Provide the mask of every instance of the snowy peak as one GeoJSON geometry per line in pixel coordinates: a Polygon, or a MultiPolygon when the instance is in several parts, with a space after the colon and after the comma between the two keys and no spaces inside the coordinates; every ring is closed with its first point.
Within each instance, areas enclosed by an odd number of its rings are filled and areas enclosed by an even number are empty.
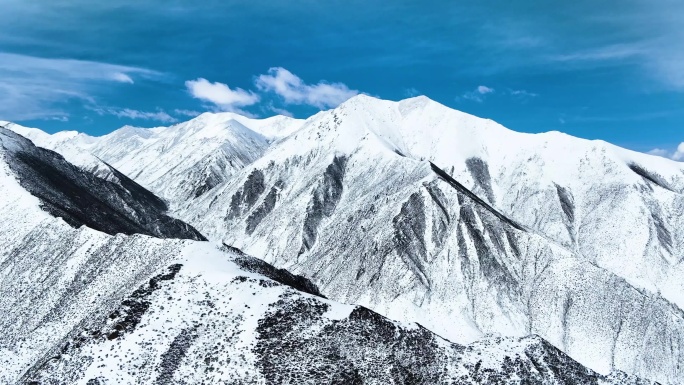
{"type": "Polygon", "coordinates": [[[137,181],[170,201],[172,205],[192,199],[205,193],[224,181],[237,171],[260,157],[266,150],[272,141],[289,134],[300,127],[301,121],[283,116],[277,116],[265,119],[251,119],[232,113],[205,113],[192,120],[169,127],[160,127],[142,131],[134,130],[135,135],[116,131],[101,138],[89,150],[126,174],[134,177],[137,181]]]}
{"type": "Polygon", "coordinates": [[[602,174],[612,177],[635,179],[631,165],[636,164],[641,168],[654,170],[680,190],[684,188],[680,179],[684,169],[682,163],[654,156],[627,150],[599,140],[594,141],[577,138],[558,132],[531,134],[512,131],[489,119],[484,119],[452,109],[423,96],[407,99],[397,102],[377,99],[366,95],[359,95],[350,99],[329,113],[321,113],[312,118],[319,125],[326,126],[320,120],[328,121],[327,126],[338,125],[359,138],[370,132],[390,149],[417,160],[429,160],[445,169],[453,168],[457,174],[466,175],[468,171],[464,166],[469,159],[479,159],[487,163],[494,172],[505,172],[506,164],[531,162],[541,166],[534,169],[543,180],[567,185],[581,179],[577,168],[594,169],[593,174],[602,174]]]}
{"type": "Polygon", "coordinates": [[[424,96],[407,99],[397,102],[382,100],[366,96],[357,96],[342,104],[337,110],[349,120],[348,125],[362,127],[376,135],[404,155],[419,159],[429,159],[436,163],[445,163],[444,158],[457,156],[463,159],[473,156],[482,156],[482,141],[506,129],[490,120],[479,118],[447,107],[424,96]]]}
{"type": "Polygon", "coordinates": [[[110,170],[109,166],[91,153],[90,148],[92,144],[93,137],[74,131],[68,131],[60,132],[50,135],[38,129],[25,127],[12,123],[8,123],[3,126],[31,140],[37,146],[56,151],[64,157],[69,162],[84,170],[92,173],[104,179],[115,181],[116,179],[110,170]]]}
{"type": "Polygon", "coordinates": [[[31,141],[22,136],[18,134],[8,130],[3,127],[0,130],[0,145],[2,145],[2,150],[3,155],[8,153],[11,154],[20,151],[24,150],[28,150],[32,145],[31,141]]]}
{"type": "Polygon", "coordinates": [[[269,140],[275,140],[289,135],[300,127],[304,120],[291,118],[286,116],[280,115],[262,119],[249,118],[235,113],[229,112],[216,113],[206,112],[185,123],[181,123],[177,126],[209,127],[218,128],[230,121],[235,121],[248,128],[252,131],[263,136],[269,140]]]}
{"type": "Polygon", "coordinates": [[[340,301],[358,303],[391,318],[415,321],[454,341],[469,342],[486,333],[521,336],[535,332],[590,368],[605,373],[617,369],[666,382],[681,377],[679,345],[684,327],[684,320],[670,303],[682,308],[684,272],[677,263],[684,240],[682,216],[667,214],[684,210],[681,164],[621,149],[603,142],[578,139],[561,133],[525,134],[511,131],[489,120],[472,117],[421,97],[393,103],[361,95],[308,119],[299,131],[271,145],[267,152],[210,192],[181,206],[173,213],[198,227],[208,238],[227,242],[276,265],[310,277],[326,296],[340,301]],[[657,338],[646,330],[653,321],[660,325],[657,338]],[[649,319],[630,309],[648,306],[649,319]],[[649,363],[658,356],[658,367],[649,363]]]}

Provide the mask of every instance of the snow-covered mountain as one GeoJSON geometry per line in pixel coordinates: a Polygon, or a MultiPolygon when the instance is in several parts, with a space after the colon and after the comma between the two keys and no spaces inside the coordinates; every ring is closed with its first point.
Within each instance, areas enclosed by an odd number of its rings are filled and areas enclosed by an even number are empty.
{"type": "Polygon", "coordinates": [[[97,146],[73,140],[68,143],[121,169],[126,175],[172,201],[173,214],[196,227],[208,238],[234,245],[275,265],[309,277],[330,299],[360,304],[396,320],[415,321],[453,341],[468,343],[490,333],[521,337],[535,332],[588,367],[603,373],[618,369],[669,384],[684,381],[684,283],[682,222],[684,169],[680,163],[625,150],[601,141],[586,141],[559,133],[524,134],[511,131],[493,122],[456,111],[421,96],[394,103],[361,95],[284,130],[268,128],[268,132],[285,132],[275,139],[257,127],[234,115],[208,114],[171,128],[137,129],[131,144],[113,135],[110,143],[99,137],[97,146]],[[238,137],[224,158],[243,157],[231,167],[212,157],[214,148],[203,155],[186,159],[193,143],[222,143],[225,137],[238,137]],[[225,118],[249,128],[244,150],[234,124],[213,124],[225,118]],[[165,131],[172,138],[141,145],[146,135],[160,138],[165,131]]]}
{"type": "Polygon", "coordinates": [[[36,145],[59,152],[69,161],[86,170],[93,171],[103,169],[103,161],[131,177],[146,188],[150,189],[173,204],[199,196],[227,179],[235,172],[259,158],[272,142],[290,134],[301,125],[303,121],[283,116],[277,116],[265,119],[252,119],[231,113],[205,113],[192,120],[169,127],[159,127],[148,129],[127,126],[101,137],[94,137],[70,131],[49,135],[40,130],[4,122],[8,128],[32,140],[36,145]]]}
{"type": "MultiPolygon", "coordinates": [[[[324,298],[310,281],[246,255],[232,247],[191,240],[198,235],[188,226],[158,227],[156,236],[120,234],[118,217],[110,211],[125,203],[129,207],[148,207],[135,213],[156,213],[157,205],[139,186],[127,196],[116,182],[105,181],[72,165],[53,152],[33,146],[31,141],[0,127],[0,217],[0,353],[0,382],[4,384],[103,384],[310,383],[427,384],[444,383],[469,384],[495,383],[582,384],[648,384],[618,371],[606,377],[587,369],[539,337],[512,338],[490,337],[466,346],[451,343],[416,324],[392,321],[361,306],[340,304],[324,298]],[[79,226],[69,219],[82,203],[91,217],[79,226]],[[51,198],[71,199],[61,212],[53,210],[51,198]],[[46,171],[54,172],[62,183],[48,183],[46,171]],[[87,191],[98,197],[100,205],[92,202],[87,191]],[[95,224],[106,231],[93,230],[90,225],[95,224]],[[108,194],[98,194],[109,184],[108,194]]],[[[146,229],[144,215],[128,217],[135,228],[146,229]]]]}
{"type": "MultiPolygon", "coordinates": [[[[206,239],[192,227],[181,221],[166,215],[168,207],[164,201],[113,168],[109,167],[109,172],[116,180],[107,180],[83,171],[65,160],[62,156],[55,152],[35,147],[31,141],[9,130],[1,129],[0,136],[7,151],[3,154],[8,166],[19,178],[19,184],[33,196],[39,198],[42,209],[60,218],[74,227],[86,226],[110,234],[143,234],[164,238],[179,238],[199,240],[206,239]]],[[[9,201],[15,197],[8,195],[9,201]]]]}
{"type": "Polygon", "coordinates": [[[198,227],[209,239],[220,239],[276,265],[308,276],[332,299],[362,304],[391,318],[417,322],[454,341],[471,341],[489,332],[510,335],[539,334],[582,363],[604,373],[616,368],[665,382],[683,379],[684,314],[679,307],[684,294],[681,265],[674,256],[681,255],[680,222],[682,167],[677,163],[623,150],[602,142],[589,142],[557,133],[533,135],[514,133],[493,122],[457,112],[422,97],[397,103],[359,96],[330,111],[321,112],[223,185],[180,208],[175,215],[198,227]]]}

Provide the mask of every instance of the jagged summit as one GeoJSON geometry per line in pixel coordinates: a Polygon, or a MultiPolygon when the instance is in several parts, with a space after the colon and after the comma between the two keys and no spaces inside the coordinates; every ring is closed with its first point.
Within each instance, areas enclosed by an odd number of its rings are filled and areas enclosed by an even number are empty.
{"type": "Polygon", "coordinates": [[[434,104],[449,108],[435,101],[424,95],[420,95],[395,101],[384,99],[366,94],[361,93],[357,95],[353,96],[342,103],[337,107],[349,106],[353,105],[358,106],[375,106],[395,104],[399,104],[417,106],[424,106],[428,104],[434,104]]]}

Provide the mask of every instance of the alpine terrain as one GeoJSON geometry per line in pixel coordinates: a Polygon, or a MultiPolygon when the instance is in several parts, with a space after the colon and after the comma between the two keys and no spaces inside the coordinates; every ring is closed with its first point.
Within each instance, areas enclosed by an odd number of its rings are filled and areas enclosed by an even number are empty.
{"type": "Polygon", "coordinates": [[[444,106],[423,96],[394,102],[361,95],[303,121],[281,116],[255,120],[231,113],[206,114],[170,127],[144,128],[126,127],[99,138],[70,131],[52,134],[6,122],[0,122],[0,192],[5,197],[0,215],[0,326],[0,382],[11,384],[321,383],[358,384],[631,384],[684,383],[684,164],[627,150],[599,141],[587,141],[556,132],[524,134],[444,106]]]}

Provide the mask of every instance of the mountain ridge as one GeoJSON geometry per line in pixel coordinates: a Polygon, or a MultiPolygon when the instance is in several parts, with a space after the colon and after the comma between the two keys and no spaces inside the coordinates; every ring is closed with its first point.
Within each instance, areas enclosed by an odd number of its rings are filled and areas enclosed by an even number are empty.
{"type": "MultiPolygon", "coordinates": [[[[467,346],[451,343],[416,324],[387,319],[365,307],[338,303],[322,297],[313,282],[248,256],[236,248],[188,239],[161,238],[138,234],[109,234],[83,226],[75,228],[42,207],[40,199],[21,185],[34,175],[14,167],[17,152],[34,153],[48,160],[58,157],[54,168],[72,170],[62,173],[67,180],[82,178],[82,172],[51,151],[34,147],[30,141],[0,128],[0,193],[7,198],[0,203],[0,326],[4,329],[0,337],[0,382],[26,384],[158,384],[245,383],[322,382],[383,384],[389,382],[419,384],[450,383],[465,384],[491,383],[514,384],[524,380],[542,384],[569,383],[617,385],[645,385],[651,383],[617,371],[605,377],[581,365],[539,337],[511,338],[492,337],[467,346]]],[[[84,180],[94,186],[105,182],[92,174],[84,180]]],[[[141,199],[141,204],[154,206],[160,203],[141,199]]],[[[97,216],[102,207],[93,207],[90,214],[97,216]]]]}
{"type": "MultiPolygon", "coordinates": [[[[681,163],[624,150],[601,141],[586,141],[558,133],[532,134],[515,133],[493,122],[456,111],[421,97],[393,103],[359,95],[333,110],[316,113],[288,136],[266,144],[251,161],[232,169],[226,178],[211,183],[200,195],[176,201],[172,214],[197,227],[208,238],[234,245],[277,266],[311,278],[325,295],[338,300],[359,303],[392,318],[415,321],[461,343],[491,332],[514,335],[536,332],[584,364],[605,374],[615,368],[666,382],[680,379],[678,341],[682,329],[681,314],[669,311],[684,306],[683,267],[677,262],[684,246],[682,189],[684,180],[681,163]],[[463,187],[458,193],[450,179],[463,187]],[[653,320],[638,316],[652,312],[653,320]],[[650,323],[659,324],[656,336],[650,323]],[[444,172],[438,176],[430,163],[444,172]],[[439,320],[453,318],[452,325],[439,320]]],[[[201,188],[207,179],[192,172],[183,180],[195,190],[201,188]]]]}

